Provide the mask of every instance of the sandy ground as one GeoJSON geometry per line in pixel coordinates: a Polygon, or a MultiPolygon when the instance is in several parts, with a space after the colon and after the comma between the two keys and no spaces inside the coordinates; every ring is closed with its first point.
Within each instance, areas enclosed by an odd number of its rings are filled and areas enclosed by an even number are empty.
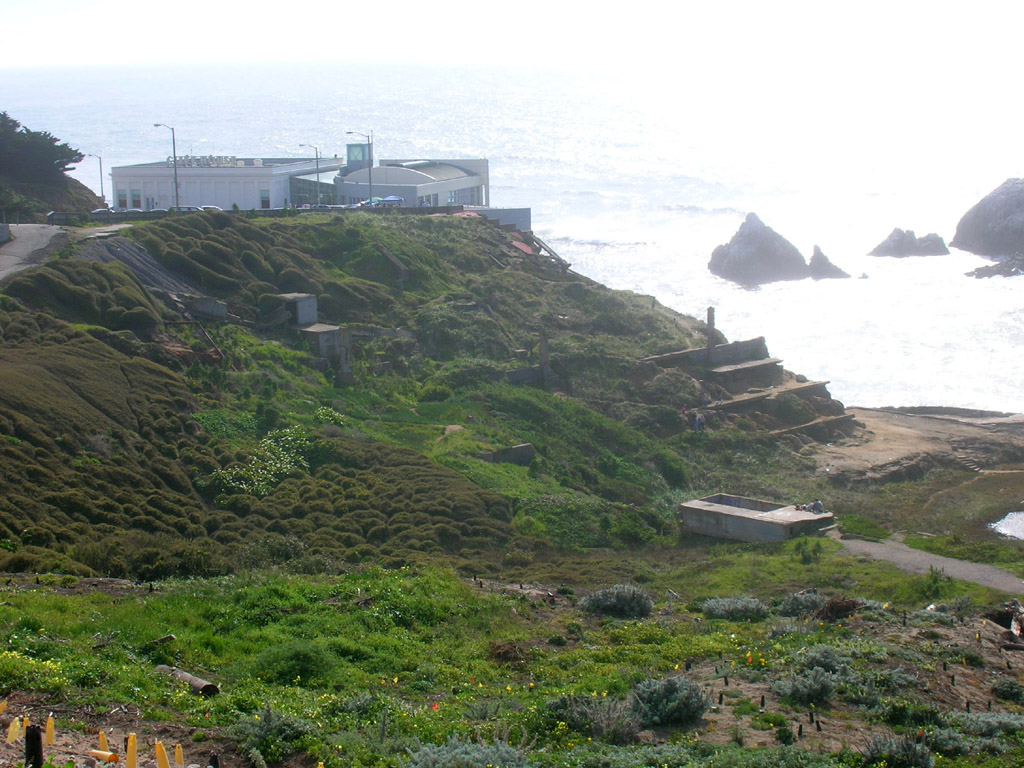
{"type": "MultiPolygon", "coordinates": [[[[850,408],[864,427],[853,437],[838,443],[820,447],[815,454],[820,474],[846,475],[852,479],[884,479],[921,465],[927,466],[955,459],[965,467],[982,472],[1022,472],[1021,465],[1007,467],[1004,463],[1010,457],[1024,455],[1024,414],[988,414],[938,409],[933,413],[850,408]]],[[[992,566],[935,555],[908,547],[896,536],[880,542],[842,537],[834,531],[831,536],[842,543],[845,549],[854,555],[889,561],[902,570],[913,573],[927,573],[933,568],[953,578],[974,583],[1016,595],[1024,594],[1024,582],[1016,575],[992,566]]]]}
{"type": "Polygon", "coordinates": [[[1024,414],[960,415],[937,413],[926,414],[865,408],[848,408],[864,426],[855,436],[840,443],[823,446],[815,453],[819,471],[826,474],[847,473],[855,476],[890,467],[929,455],[941,458],[959,455],[980,463],[998,463],[1001,446],[1024,451],[1024,414]]]}

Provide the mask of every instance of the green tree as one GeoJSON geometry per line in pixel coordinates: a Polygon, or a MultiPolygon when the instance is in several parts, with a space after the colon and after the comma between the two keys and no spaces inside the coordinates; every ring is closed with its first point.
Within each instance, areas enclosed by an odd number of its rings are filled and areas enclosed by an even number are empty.
{"type": "Polygon", "coordinates": [[[82,161],[82,153],[47,132],[30,131],[5,112],[0,112],[0,175],[27,182],[40,181],[52,181],[62,177],[70,166],[82,161]]]}

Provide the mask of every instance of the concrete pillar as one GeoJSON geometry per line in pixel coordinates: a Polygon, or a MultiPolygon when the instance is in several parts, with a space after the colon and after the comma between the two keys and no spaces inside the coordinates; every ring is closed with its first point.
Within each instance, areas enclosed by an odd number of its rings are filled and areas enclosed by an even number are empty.
{"type": "Polygon", "coordinates": [[[707,307],[707,329],[706,352],[706,363],[710,366],[713,362],[713,351],[715,344],[715,311],[714,307],[707,307]]]}

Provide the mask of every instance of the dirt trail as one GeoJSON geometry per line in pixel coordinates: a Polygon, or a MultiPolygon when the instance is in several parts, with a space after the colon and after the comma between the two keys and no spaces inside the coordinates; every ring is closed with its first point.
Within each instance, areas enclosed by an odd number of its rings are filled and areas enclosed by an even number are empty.
{"type": "Polygon", "coordinates": [[[914,549],[893,538],[878,542],[852,538],[841,538],[837,532],[831,532],[830,537],[840,542],[847,551],[854,555],[891,562],[902,570],[912,573],[924,574],[934,568],[955,579],[985,586],[1015,595],[1024,594],[1024,580],[1002,569],[988,565],[950,558],[914,549]]]}
{"type": "MultiPolygon", "coordinates": [[[[855,436],[840,443],[820,447],[816,454],[819,473],[835,477],[843,482],[884,482],[919,476],[932,467],[955,464],[982,474],[1020,472],[1018,468],[1000,466],[1007,463],[1019,464],[1024,457],[1024,415],[988,413],[953,409],[913,409],[901,410],[850,408],[864,428],[855,436]]],[[[870,541],[857,538],[843,538],[834,531],[830,536],[841,543],[850,554],[891,562],[902,570],[913,573],[928,573],[933,567],[951,577],[1017,595],[1024,593],[1024,579],[993,566],[936,555],[909,547],[895,537],[882,541],[870,541]]]]}
{"type": "Polygon", "coordinates": [[[13,239],[0,247],[0,281],[20,270],[40,263],[46,260],[51,253],[69,243],[67,231],[61,227],[35,224],[14,224],[10,226],[13,239]]]}

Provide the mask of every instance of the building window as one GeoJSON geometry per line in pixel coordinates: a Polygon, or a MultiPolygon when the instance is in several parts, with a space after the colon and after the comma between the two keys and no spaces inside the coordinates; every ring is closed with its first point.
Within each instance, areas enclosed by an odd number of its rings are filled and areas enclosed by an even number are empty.
{"type": "Polygon", "coordinates": [[[131,207],[138,209],[142,207],[142,201],[141,190],[137,189],[131,189],[131,207]]]}
{"type": "Polygon", "coordinates": [[[127,201],[127,191],[123,189],[118,189],[116,195],[117,193],[117,207],[123,209],[128,208],[127,201]]]}
{"type": "Polygon", "coordinates": [[[457,201],[457,190],[450,190],[448,193],[448,205],[454,205],[457,201]]]}
{"type": "Polygon", "coordinates": [[[270,209],[270,193],[269,189],[260,189],[260,200],[262,209],[270,209]]]}

